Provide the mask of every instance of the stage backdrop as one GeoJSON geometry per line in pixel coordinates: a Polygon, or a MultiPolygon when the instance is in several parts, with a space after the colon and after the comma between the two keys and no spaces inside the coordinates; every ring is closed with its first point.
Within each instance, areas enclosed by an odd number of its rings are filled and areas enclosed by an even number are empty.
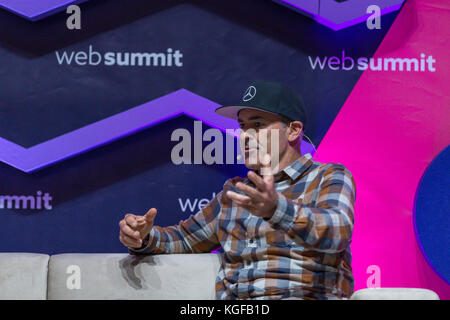
{"type": "MultiPolygon", "coordinates": [[[[82,14],[81,29],[69,30],[66,25],[68,14],[59,12],[34,22],[7,11],[0,11],[0,243],[1,252],[34,252],[51,254],[75,252],[127,252],[118,239],[118,223],[126,213],[144,214],[151,207],[159,208],[156,223],[163,226],[175,224],[196,212],[220,191],[226,178],[247,174],[243,164],[209,164],[201,159],[198,164],[173,164],[171,151],[178,142],[171,139],[172,132],[183,127],[194,137],[211,128],[237,128],[237,123],[216,116],[213,111],[218,105],[238,102],[251,81],[258,79],[283,82],[301,94],[306,105],[309,120],[305,131],[317,147],[316,161],[343,163],[353,173],[357,187],[355,226],[352,247],[356,289],[373,286],[431,288],[443,298],[449,298],[449,224],[447,183],[434,188],[432,176],[448,176],[448,154],[443,151],[450,141],[447,50],[449,7],[444,1],[407,1],[400,10],[381,16],[381,29],[369,29],[364,21],[337,31],[295,11],[270,1],[252,0],[226,1],[189,1],[97,0],[80,4],[82,14]]],[[[304,143],[304,153],[313,152],[311,146],[304,143]]],[[[223,145],[231,140],[223,132],[223,145]]],[[[203,149],[212,142],[204,140],[203,149]]]]}

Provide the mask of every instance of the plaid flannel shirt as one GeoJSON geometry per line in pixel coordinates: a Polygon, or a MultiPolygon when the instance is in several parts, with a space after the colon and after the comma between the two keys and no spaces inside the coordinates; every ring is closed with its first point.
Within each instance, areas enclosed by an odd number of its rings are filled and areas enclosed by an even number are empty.
{"type": "Polygon", "coordinates": [[[345,299],[350,297],[353,292],[354,281],[352,273],[350,245],[354,221],[355,182],[350,172],[342,165],[333,163],[325,164],[313,161],[310,154],[306,154],[275,175],[275,187],[279,195],[278,202],[274,215],[269,219],[260,218],[235,205],[226,195],[227,189],[244,194],[233,186],[238,181],[252,185],[251,180],[240,178],[229,179],[225,182],[223,190],[200,211],[175,226],[165,227],[154,226],[148,239],[141,249],[130,249],[131,254],[207,253],[221,246],[223,250],[222,263],[216,281],[216,298],[221,299],[281,299],[294,297],[304,299],[345,299]]]}

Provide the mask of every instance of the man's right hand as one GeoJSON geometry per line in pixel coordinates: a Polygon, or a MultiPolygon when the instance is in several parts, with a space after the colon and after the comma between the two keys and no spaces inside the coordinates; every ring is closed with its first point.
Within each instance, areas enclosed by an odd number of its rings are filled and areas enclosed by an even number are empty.
{"type": "Polygon", "coordinates": [[[154,218],[155,218],[157,211],[155,208],[151,208],[144,216],[140,216],[132,214],[126,214],[124,218],[119,223],[120,229],[120,233],[119,238],[122,244],[128,247],[133,248],[141,248],[143,241],[149,233],[153,227],[154,218]]]}

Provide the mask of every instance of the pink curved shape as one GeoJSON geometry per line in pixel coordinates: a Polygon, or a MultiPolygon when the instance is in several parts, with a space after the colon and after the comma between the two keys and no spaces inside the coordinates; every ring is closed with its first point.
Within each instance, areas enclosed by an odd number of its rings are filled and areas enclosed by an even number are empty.
{"type": "Polygon", "coordinates": [[[448,42],[450,35],[450,2],[434,0],[424,1],[408,0],[375,54],[374,58],[417,58],[423,53],[436,59],[436,72],[365,71],[327,133],[317,151],[320,162],[338,162],[346,165],[356,178],[357,190],[354,237],[352,245],[355,280],[355,289],[366,288],[369,276],[367,269],[373,265],[381,267],[381,287],[415,287],[431,289],[438,293],[441,299],[450,299],[450,288],[428,265],[419,248],[414,235],[413,218],[414,201],[416,189],[427,166],[438,153],[450,143],[450,99],[448,93],[449,75],[448,42]]]}

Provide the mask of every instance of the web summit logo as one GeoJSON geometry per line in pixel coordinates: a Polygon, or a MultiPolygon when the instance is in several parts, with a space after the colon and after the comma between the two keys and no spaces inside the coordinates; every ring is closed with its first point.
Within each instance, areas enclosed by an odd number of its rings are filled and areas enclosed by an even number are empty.
{"type": "Polygon", "coordinates": [[[0,195],[0,209],[27,209],[40,210],[42,209],[51,210],[53,206],[49,203],[54,199],[47,193],[43,194],[42,191],[37,191],[36,196],[30,195],[31,196],[17,195],[0,195]]]}
{"type": "Polygon", "coordinates": [[[164,52],[111,52],[101,53],[93,50],[92,44],[90,45],[88,51],[74,51],[70,52],[64,51],[60,52],[56,51],[55,53],[57,61],[59,65],[97,66],[101,65],[110,66],[124,66],[167,67],[182,67],[183,65],[182,59],[183,55],[180,51],[169,48],[164,52]]]}
{"type": "Polygon", "coordinates": [[[436,72],[436,59],[431,55],[428,56],[421,52],[420,57],[408,58],[391,57],[369,58],[365,57],[353,58],[346,55],[345,51],[342,51],[342,57],[334,56],[330,57],[326,56],[322,58],[308,56],[311,67],[314,70],[318,69],[322,70],[327,69],[334,71],[342,70],[347,71],[355,69],[362,71],[368,70],[375,71],[415,72],[436,72]]]}

